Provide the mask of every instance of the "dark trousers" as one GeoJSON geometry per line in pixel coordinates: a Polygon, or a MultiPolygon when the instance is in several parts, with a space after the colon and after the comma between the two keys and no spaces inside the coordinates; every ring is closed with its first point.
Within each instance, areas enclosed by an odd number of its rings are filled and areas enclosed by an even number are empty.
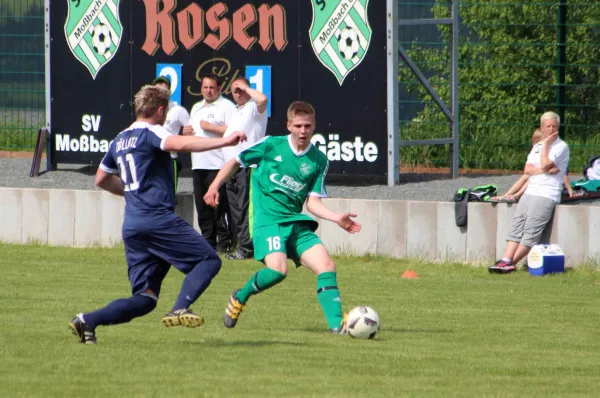
{"type": "Polygon", "coordinates": [[[198,219],[198,224],[202,235],[213,248],[225,249],[231,247],[231,235],[229,226],[227,220],[227,215],[229,208],[225,186],[221,187],[219,193],[220,201],[219,206],[215,209],[207,205],[203,198],[212,182],[215,178],[219,170],[193,170],[193,182],[194,196],[198,219]]]}
{"type": "Polygon", "coordinates": [[[226,183],[226,187],[230,210],[232,229],[237,239],[238,248],[248,253],[253,253],[253,246],[249,229],[249,201],[250,179],[250,169],[244,168],[233,175],[230,180],[226,183]]]}

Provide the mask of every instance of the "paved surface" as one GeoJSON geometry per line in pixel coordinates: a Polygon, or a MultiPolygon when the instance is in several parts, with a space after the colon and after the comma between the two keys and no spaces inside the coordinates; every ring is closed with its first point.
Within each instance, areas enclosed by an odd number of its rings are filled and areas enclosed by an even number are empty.
{"type": "MultiPolygon", "coordinates": [[[[456,190],[462,187],[471,187],[492,183],[497,185],[500,193],[507,191],[512,184],[517,180],[519,176],[509,175],[463,176],[454,180],[444,175],[422,174],[402,174],[400,185],[392,187],[384,185],[352,185],[328,184],[329,197],[335,198],[388,200],[446,201],[450,201],[456,190]]],[[[94,187],[94,177],[97,167],[78,165],[59,165],[59,171],[43,172],[38,178],[30,178],[31,159],[16,159],[0,158],[0,186],[5,187],[94,190],[99,188],[94,187]]],[[[192,192],[192,179],[189,171],[184,171],[179,182],[179,192],[192,192]]],[[[573,205],[600,205],[600,199],[572,202],[573,205]]],[[[45,158],[40,169],[45,171],[45,158]]]]}

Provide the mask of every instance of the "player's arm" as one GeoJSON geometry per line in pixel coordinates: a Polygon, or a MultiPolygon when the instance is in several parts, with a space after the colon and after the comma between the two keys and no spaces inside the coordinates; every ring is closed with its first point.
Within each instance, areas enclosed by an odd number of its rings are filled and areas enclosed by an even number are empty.
{"type": "Polygon", "coordinates": [[[190,124],[190,119],[191,119],[190,115],[184,107],[179,107],[178,120],[182,128],[183,127],[184,128],[190,124]]]}
{"type": "Polygon", "coordinates": [[[168,137],[164,138],[161,144],[161,149],[170,152],[203,152],[228,146],[232,146],[236,145],[240,142],[244,142],[247,138],[244,133],[236,132],[229,136],[224,138],[208,138],[192,136],[177,136],[169,135],[168,137]]]}
{"type": "Polygon", "coordinates": [[[527,176],[532,176],[542,174],[545,172],[542,169],[535,166],[533,164],[527,163],[525,166],[524,170],[524,174],[529,175],[527,176]]]}
{"type": "Polygon", "coordinates": [[[95,185],[100,188],[118,196],[124,196],[124,191],[120,179],[115,175],[119,173],[118,166],[113,156],[115,143],[113,141],[110,145],[108,151],[101,161],[95,177],[95,185]]]}
{"type": "Polygon", "coordinates": [[[233,158],[225,164],[221,170],[220,170],[211,184],[208,189],[207,192],[203,198],[207,205],[211,206],[216,208],[219,204],[219,189],[240,169],[241,165],[237,158],[233,158]]]}
{"type": "Polygon", "coordinates": [[[550,148],[549,145],[547,145],[543,144],[540,155],[540,169],[545,173],[556,167],[554,162],[553,161],[549,159],[549,152],[550,148]]]}
{"type": "Polygon", "coordinates": [[[348,232],[353,234],[359,232],[362,225],[351,219],[357,217],[357,215],[352,213],[337,213],[327,208],[320,197],[315,195],[309,195],[307,199],[307,210],[315,216],[335,223],[348,232]]]}
{"type": "Polygon", "coordinates": [[[200,128],[205,131],[222,136],[224,135],[227,129],[227,126],[223,125],[218,125],[202,120],[200,123],[200,128]]]}
{"type": "Polygon", "coordinates": [[[185,136],[195,135],[194,129],[191,123],[192,123],[193,115],[199,111],[203,106],[204,101],[200,101],[194,105],[190,111],[188,120],[184,125],[182,130],[182,134],[185,136]]]}
{"type": "Polygon", "coordinates": [[[526,190],[529,183],[529,180],[526,180],[522,187],[515,193],[511,195],[517,198],[517,199],[521,197],[524,193],[526,190]]]}
{"type": "Polygon", "coordinates": [[[232,86],[232,90],[240,89],[246,92],[256,104],[258,112],[262,114],[266,111],[268,102],[268,97],[263,93],[252,88],[242,80],[236,80],[232,86]]]}
{"type": "MultiPolygon", "coordinates": [[[[242,151],[234,158],[227,162],[219,172],[208,189],[204,199],[207,204],[212,207],[216,207],[219,203],[219,190],[222,186],[226,182],[238,171],[240,167],[258,167],[261,163],[263,158],[269,147],[269,136],[262,139],[250,147],[242,151]]],[[[241,133],[238,132],[234,132],[233,135],[241,133]]]]}
{"type": "Polygon", "coordinates": [[[568,193],[569,197],[573,197],[574,195],[574,191],[573,191],[569,177],[565,174],[563,178],[563,183],[568,193]]]}
{"type": "Polygon", "coordinates": [[[526,187],[529,177],[528,175],[524,174],[510,187],[510,189],[502,196],[506,196],[516,194],[525,187],[526,187]]]}
{"type": "Polygon", "coordinates": [[[115,195],[124,196],[124,191],[119,178],[113,174],[104,170],[102,166],[98,168],[95,179],[95,185],[100,188],[109,192],[115,195]]]}

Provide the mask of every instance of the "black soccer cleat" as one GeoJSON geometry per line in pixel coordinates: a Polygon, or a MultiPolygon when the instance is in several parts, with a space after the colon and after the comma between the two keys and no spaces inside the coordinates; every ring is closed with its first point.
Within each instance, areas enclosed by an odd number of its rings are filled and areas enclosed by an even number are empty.
{"type": "Polygon", "coordinates": [[[77,314],[71,321],[69,325],[70,329],[74,335],[79,338],[80,343],[87,344],[96,344],[95,330],[88,327],[86,323],[83,320],[83,314],[77,314]]]}
{"type": "Polygon", "coordinates": [[[239,317],[245,306],[245,304],[243,304],[235,297],[239,289],[235,289],[230,298],[226,309],[223,318],[224,323],[225,327],[230,328],[235,327],[239,317]]]}
{"type": "Polygon", "coordinates": [[[179,309],[168,313],[162,318],[162,322],[165,326],[165,327],[184,326],[191,328],[202,326],[204,323],[204,319],[199,315],[194,313],[188,309],[179,309]]]}

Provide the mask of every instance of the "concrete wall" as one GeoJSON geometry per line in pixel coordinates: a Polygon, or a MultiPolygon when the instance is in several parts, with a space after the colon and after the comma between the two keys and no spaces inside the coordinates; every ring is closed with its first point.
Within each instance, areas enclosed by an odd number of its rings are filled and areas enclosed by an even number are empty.
{"type": "MultiPolygon", "coordinates": [[[[361,234],[350,235],[332,223],[322,221],[317,233],[331,252],[358,254],[372,253],[392,256],[489,264],[501,256],[516,205],[477,203],[469,203],[468,228],[456,228],[454,220],[454,202],[385,201],[346,199],[326,199],[325,203],[334,211],[356,213],[363,227],[361,234]]],[[[62,246],[111,246],[119,243],[124,210],[124,199],[102,191],[80,191],[0,188],[0,241],[14,243],[38,243],[62,246]]],[[[561,246],[566,253],[568,265],[573,266],[589,261],[600,261],[600,240],[595,238],[600,235],[600,207],[562,205],[557,207],[551,241],[561,246]]],[[[191,194],[179,195],[176,213],[197,229],[194,201],[191,194]]]]}

